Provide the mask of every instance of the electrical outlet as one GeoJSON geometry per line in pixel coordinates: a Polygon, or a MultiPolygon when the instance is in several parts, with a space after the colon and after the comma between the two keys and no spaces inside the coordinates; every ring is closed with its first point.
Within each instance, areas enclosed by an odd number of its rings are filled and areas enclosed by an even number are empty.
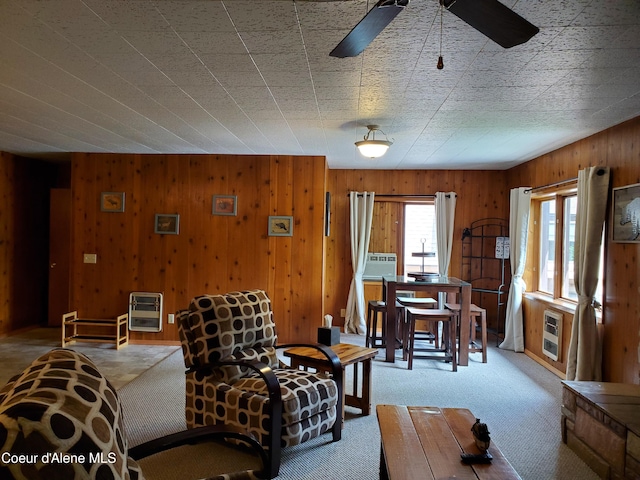
{"type": "Polygon", "coordinates": [[[346,316],[346,309],[341,309],[340,312],[340,316],[343,318],[347,317],[346,316]]]}
{"type": "Polygon", "coordinates": [[[85,252],[83,259],[84,259],[84,263],[91,264],[96,264],[97,262],[97,254],[86,254],[85,252]]]}
{"type": "Polygon", "coordinates": [[[174,324],[175,318],[173,313],[169,313],[171,314],[168,314],[168,323],[170,324],[174,324]]]}

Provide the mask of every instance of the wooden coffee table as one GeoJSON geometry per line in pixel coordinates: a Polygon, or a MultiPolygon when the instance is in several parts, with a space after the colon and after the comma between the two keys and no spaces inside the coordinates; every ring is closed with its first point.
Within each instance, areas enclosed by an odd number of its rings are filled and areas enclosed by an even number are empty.
{"type": "Polygon", "coordinates": [[[377,412],[382,444],[380,478],[394,480],[410,480],[421,479],[425,480],[457,478],[472,479],[521,479],[493,442],[487,451],[494,457],[490,464],[478,464],[468,465],[462,462],[460,455],[462,452],[476,454],[481,453],[475,444],[471,428],[477,418],[468,410],[458,408],[412,407],[395,405],[377,405],[377,412]]]}
{"type": "MultiPolygon", "coordinates": [[[[339,359],[343,370],[343,404],[361,409],[363,415],[369,415],[371,410],[371,367],[372,359],[379,353],[378,349],[361,347],[356,345],[341,343],[329,347],[335,352],[339,359]],[[353,388],[351,393],[347,394],[344,383],[345,379],[345,370],[348,365],[353,365],[353,388]],[[362,363],[362,378],[359,395],[358,391],[359,376],[358,363],[362,363]]],[[[319,351],[313,348],[305,347],[297,347],[284,350],[283,354],[291,359],[291,367],[296,368],[313,368],[319,371],[327,372],[331,370],[330,365],[325,356],[319,351]]]]}

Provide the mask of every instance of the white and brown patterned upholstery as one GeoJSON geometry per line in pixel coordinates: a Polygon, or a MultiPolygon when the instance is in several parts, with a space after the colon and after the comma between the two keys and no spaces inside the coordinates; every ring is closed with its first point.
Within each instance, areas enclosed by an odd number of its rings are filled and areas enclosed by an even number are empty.
{"type": "MultiPolygon", "coordinates": [[[[24,371],[10,380],[0,391],[0,450],[3,454],[0,464],[0,479],[52,480],[113,479],[141,480],[145,477],[133,457],[140,458],[185,443],[194,431],[179,433],[150,442],[157,444],[157,449],[145,444],[130,450],[126,437],[121,403],[114,388],[86,356],[69,349],[54,349],[37,359],[24,371]],[[136,455],[132,452],[137,449],[145,454],[136,455]]],[[[257,479],[255,472],[247,471],[228,476],[220,476],[215,479],[233,478],[257,479]]],[[[197,434],[203,437],[207,434],[210,438],[220,433],[201,430],[197,434]]],[[[234,433],[230,436],[245,438],[234,433]]]]}
{"type": "MultiPolygon", "coordinates": [[[[186,385],[186,418],[188,429],[205,425],[225,424],[244,429],[264,446],[271,460],[271,476],[277,475],[280,461],[280,448],[302,443],[332,429],[334,441],[340,439],[341,403],[340,379],[316,373],[289,369],[278,360],[276,349],[277,337],[269,297],[261,289],[217,295],[202,295],[192,300],[188,310],[178,312],[180,337],[187,372],[186,385]],[[275,383],[275,391],[270,390],[275,383]]],[[[339,363],[334,353],[325,346],[317,346],[331,361],[339,363]]],[[[343,373],[337,368],[336,377],[343,373]]]]}
{"type": "Polygon", "coordinates": [[[86,356],[70,350],[55,349],[37,359],[19,376],[15,377],[5,386],[0,394],[0,448],[2,452],[22,453],[34,460],[42,460],[53,452],[80,455],[84,455],[85,463],[71,462],[30,462],[0,463],[0,478],[52,479],[57,478],[79,479],[86,478],[143,478],[135,462],[127,457],[128,447],[124,430],[121,405],[115,390],[86,356]]]}

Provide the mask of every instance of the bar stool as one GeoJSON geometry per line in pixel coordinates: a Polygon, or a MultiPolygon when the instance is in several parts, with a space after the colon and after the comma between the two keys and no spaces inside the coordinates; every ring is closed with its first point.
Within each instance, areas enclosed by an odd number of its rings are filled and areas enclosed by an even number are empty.
{"type": "MultiPolygon", "coordinates": [[[[482,363],[487,363],[487,331],[486,310],[474,304],[471,304],[470,309],[470,328],[469,353],[480,352],[482,353],[482,363]],[[477,342],[476,333],[478,319],[480,319],[481,338],[480,343],[477,342]]],[[[445,303],[446,308],[456,312],[459,314],[461,305],[452,303],[445,303]]]]}
{"type": "Polygon", "coordinates": [[[429,297],[411,297],[397,296],[396,301],[405,307],[426,308],[437,308],[437,300],[429,297]]]}
{"type": "MultiPolygon", "coordinates": [[[[372,300],[368,302],[367,319],[365,342],[366,347],[377,348],[384,348],[386,345],[385,341],[386,325],[386,302],[380,301],[372,300]],[[381,319],[382,329],[381,336],[377,336],[378,318],[379,314],[381,319]]],[[[397,324],[402,325],[403,307],[396,303],[396,315],[397,324]]]]}
{"type": "MultiPolygon", "coordinates": [[[[434,299],[429,297],[401,296],[397,296],[396,299],[398,304],[399,304],[403,307],[402,317],[405,318],[406,314],[404,310],[406,307],[423,308],[437,308],[437,301],[434,299]]],[[[436,348],[439,348],[439,340],[437,328],[435,332],[427,331],[416,331],[416,340],[427,340],[433,342],[436,348]]],[[[406,338],[406,333],[403,329],[407,326],[407,322],[402,322],[403,328],[402,337],[406,338]]],[[[407,354],[406,350],[403,350],[403,360],[407,360],[407,354]]],[[[437,327],[438,323],[433,323],[429,324],[437,327]]]]}
{"type": "MultiPolygon", "coordinates": [[[[408,369],[411,370],[413,364],[414,352],[425,352],[426,354],[415,358],[437,359],[451,362],[453,371],[457,371],[457,354],[456,350],[457,326],[457,321],[458,315],[455,311],[448,309],[423,309],[411,307],[405,308],[407,326],[405,329],[406,333],[404,342],[404,350],[406,350],[408,358],[408,369]],[[415,343],[416,339],[416,321],[423,320],[435,323],[435,325],[443,324],[443,346],[430,348],[422,347],[418,348],[415,343]]],[[[436,326],[435,333],[437,338],[438,326],[436,326]]]]}

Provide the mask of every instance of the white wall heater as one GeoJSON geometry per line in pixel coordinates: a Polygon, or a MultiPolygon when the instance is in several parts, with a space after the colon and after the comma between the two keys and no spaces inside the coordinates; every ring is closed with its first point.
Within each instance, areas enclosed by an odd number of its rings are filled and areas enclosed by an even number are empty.
{"type": "Polygon", "coordinates": [[[365,271],[363,275],[363,280],[381,280],[383,275],[397,275],[397,257],[395,253],[368,253],[365,267],[365,271]]]}
{"type": "Polygon", "coordinates": [[[163,296],[162,293],[136,292],[131,292],[129,299],[129,330],[134,331],[159,332],[162,330],[163,296]]]}
{"type": "Polygon", "coordinates": [[[556,361],[560,361],[560,356],[562,345],[562,331],[563,315],[558,312],[550,310],[544,310],[544,316],[542,346],[543,353],[547,356],[556,361]]]}

